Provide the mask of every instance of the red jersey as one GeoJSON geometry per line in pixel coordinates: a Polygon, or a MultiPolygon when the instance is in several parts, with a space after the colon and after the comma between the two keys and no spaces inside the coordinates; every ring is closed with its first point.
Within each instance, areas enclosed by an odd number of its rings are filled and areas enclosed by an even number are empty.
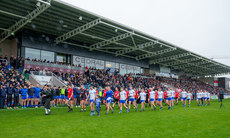
{"type": "Polygon", "coordinates": [[[134,99],[135,97],[137,100],[138,96],[138,91],[135,91],[134,99]]]}
{"type": "Polygon", "coordinates": [[[68,98],[73,98],[73,88],[68,88],[68,98]],[[72,95],[72,96],[71,97],[71,95],[72,95]]]}
{"type": "Polygon", "coordinates": [[[155,99],[159,98],[158,97],[158,92],[155,92],[155,99]]]}
{"type": "Polygon", "coordinates": [[[126,91],[127,97],[127,99],[129,95],[129,91],[126,91]]]}
{"type": "Polygon", "coordinates": [[[179,97],[179,92],[175,92],[175,97],[179,98],[177,97],[179,97]]]}
{"type": "Polygon", "coordinates": [[[167,92],[163,92],[164,97],[166,100],[167,96],[167,92]]]}
{"type": "Polygon", "coordinates": [[[119,91],[115,91],[114,95],[115,99],[119,99],[119,94],[120,92],[119,91]]]}
{"type": "Polygon", "coordinates": [[[104,99],[106,96],[106,94],[107,90],[104,90],[103,95],[104,99]]]}

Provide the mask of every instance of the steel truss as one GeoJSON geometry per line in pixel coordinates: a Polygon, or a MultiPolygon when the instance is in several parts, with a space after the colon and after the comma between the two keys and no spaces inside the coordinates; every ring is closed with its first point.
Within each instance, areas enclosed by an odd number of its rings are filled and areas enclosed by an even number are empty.
{"type": "Polygon", "coordinates": [[[101,22],[101,21],[100,17],[99,19],[94,20],[85,24],[81,26],[76,28],[76,29],[70,31],[56,38],[56,44],[58,44],[78,34],[82,33],[82,32],[87,30],[88,29],[92,28],[93,27],[101,22]]]}
{"type": "Polygon", "coordinates": [[[116,56],[121,55],[122,55],[132,52],[136,50],[141,49],[148,47],[153,46],[158,43],[156,42],[158,41],[150,41],[152,42],[147,42],[143,44],[140,44],[133,48],[129,48],[118,51],[116,51],[116,56]]]}
{"type": "Polygon", "coordinates": [[[13,33],[15,33],[28,23],[32,21],[35,18],[42,13],[51,6],[51,0],[49,0],[45,3],[42,3],[40,6],[35,9],[30,13],[23,18],[21,19],[13,25],[8,29],[3,32],[0,36],[0,43],[4,41],[6,39],[13,33]]]}
{"type": "Polygon", "coordinates": [[[97,43],[90,46],[90,47],[91,52],[93,50],[98,49],[105,46],[113,43],[126,38],[130,37],[132,34],[133,33],[126,33],[124,34],[123,34],[116,36],[104,41],[100,42],[97,43]]]}
{"type": "Polygon", "coordinates": [[[154,60],[149,61],[149,64],[154,64],[162,62],[167,62],[165,61],[173,60],[187,56],[191,55],[191,53],[182,53],[184,54],[180,54],[172,56],[162,58],[154,60]]]}

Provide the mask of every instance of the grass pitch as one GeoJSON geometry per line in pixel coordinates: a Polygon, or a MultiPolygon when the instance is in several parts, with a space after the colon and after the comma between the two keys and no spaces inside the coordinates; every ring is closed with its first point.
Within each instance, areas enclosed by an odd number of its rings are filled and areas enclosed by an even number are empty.
{"type": "Polygon", "coordinates": [[[118,114],[119,110],[116,107],[113,114],[105,115],[105,106],[102,106],[102,109],[100,117],[96,116],[90,116],[90,110],[88,106],[86,112],[79,112],[81,108],[74,108],[73,112],[68,114],[68,108],[51,108],[52,112],[49,116],[44,115],[44,108],[36,109],[0,110],[0,137],[4,138],[7,137],[225,137],[223,138],[230,137],[230,100],[224,100],[223,103],[225,107],[219,108],[220,104],[217,100],[213,100],[209,106],[198,107],[195,102],[192,102],[191,107],[183,108],[181,103],[169,111],[165,105],[161,111],[159,111],[159,107],[154,111],[150,111],[149,106],[145,112],[140,112],[140,104],[136,113],[133,108],[128,114],[124,110],[122,114],[118,114]]]}

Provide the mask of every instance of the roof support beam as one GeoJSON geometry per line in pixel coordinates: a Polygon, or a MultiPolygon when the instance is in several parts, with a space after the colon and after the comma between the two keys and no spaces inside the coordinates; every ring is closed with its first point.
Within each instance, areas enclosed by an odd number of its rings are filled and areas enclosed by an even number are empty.
{"type": "Polygon", "coordinates": [[[92,51],[93,50],[98,49],[105,46],[113,43],[126,38],[131,36],[133,34],[129,33],[124,33],[126,34],[122,34],[115,37],[113,37],[107,40],[100,42],[97,43],[90,46],[90,50],[92,51]]]}
{"type": "Polygon", "coordinates": [[[175,66],[181,64],[187,63],[195,61],[200,60],[199,58],[188,58],[190,59],[181,60],[181,62],[179,61],[174,61],[169,63],[165,63],[166,65],[171,66],[175,66]]]}
{"type": "Polygon", "coordinates": [[[101,19],[99,19],[101,18],[97,19],[87,23],[86,24],[76,28],[76,29],[70,31],[56,38],[56,44],[60,44],[59,43],[64,41],[76,35],[81,33],[86,30],[91,28],[96,25],[100,23],[101,19]]]}
{"type": "MultiPolygon", "coordinates": [[[[68,42],[64,42],[66,41],[62,42],[63,43],[75,46],[82,47],[87,49],[91,49],[87,46],[85,46],[81,45],[68,42]]],[[[103,52],[111,54],[114,54],[115,56],[115,52],[113,52],[105,50],[99,49],[94,49],[97,51],[103,52]]],[[[128,58],[136,59],[135,58],[127,55],[121,55],[128,58]]]]}
{"type": "Polygon", "coordinates": [[[166,53],[176,50],[176,48],[168,48],[166,49],[161,50],[154,52],[150,53],[141,55],[136,57],[136,60],[142,60],[143,59],[152,57],[156,55],[160,55],[166,53]]]}
{"type": "Polygon", "coordinates": [[[0,10],[0,14],[1,13],[13,16],[20,18],[27,19],[26,17],[22,16],[12,13],[6,11],[0,10]]]}
{"type": "Polygon", "coordinates": [[[121,55],[123,55],[127,53],[132,52],[136,50],[141,49],[152,46],[156,44],[156,42],[152,41],[151,42],[143,43],[145,44],[140,44],[133,48],[129,48],[118,51],[116,51],[116,56],[121,55]]]}
{"type": "Polygon", "coordinates": [[[12,34],[10,33],[14,33],[18,31],[19,30],[28,23],[42,13],[51,6],[51,0],[48,0],[48,3],[50,4],[45,4],[43,3],[38,7],[30,13],[23,18],[21,19],[13,25],[8,29],[3,32],[0,36],[0,43],[4,41],[6,39],[12,34]]]}
{"type": "Polygon", "coordinates": [[[155,64],[161,62],[163,62],[176,59],[191,55],[191,53],[182,53],[184,54],[180,54],[176,55],[163,58],[161,58],[154,60],[149,61],[149,64],[155,64]]]}

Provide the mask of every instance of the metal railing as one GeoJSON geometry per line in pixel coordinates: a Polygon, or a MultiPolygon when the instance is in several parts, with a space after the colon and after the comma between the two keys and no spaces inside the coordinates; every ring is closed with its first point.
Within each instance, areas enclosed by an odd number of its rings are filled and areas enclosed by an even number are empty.
{"type": "Polygon", "coordinates": [[[47,85],[51,85],[52,88],[54,85],[58,87],[61,87],[66,86],[66,85],[62,79],[61,79],[53,73],[49,72],[37,71],[31,71],[31,73],[29,77],[29,80],[34,86],[38,84],[42,87],[43,87],[43,83],[42,85],[39,81],[38,82],[35,76],[37,75],[38,76],[50,76],[51,78],[49,82],[48,81],[47,85]]]}

